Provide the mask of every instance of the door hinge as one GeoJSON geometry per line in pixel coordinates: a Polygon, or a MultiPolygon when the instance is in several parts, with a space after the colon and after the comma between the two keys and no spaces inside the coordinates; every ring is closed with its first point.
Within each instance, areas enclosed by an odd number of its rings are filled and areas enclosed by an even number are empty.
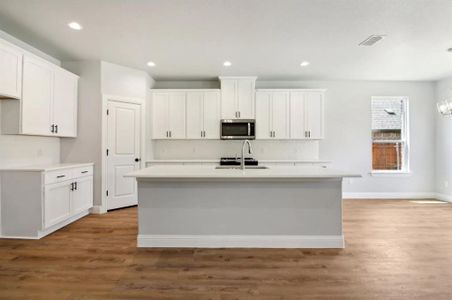
{"type": "Polygon", "coordinates": [[[108,198],[109,194],[109,191],[107,189],[106,191],[106,195],[108,198]]]}
{"type": "Polygon", "coordinates": [[[106,149],[106,154],[108,157],[109,153],[109,149],[106,149]]]}
{"type": "Polygon", "coordinates": [[[109,109],[107,109],[106,112],[107,115],[109,115],[109,109]]]}

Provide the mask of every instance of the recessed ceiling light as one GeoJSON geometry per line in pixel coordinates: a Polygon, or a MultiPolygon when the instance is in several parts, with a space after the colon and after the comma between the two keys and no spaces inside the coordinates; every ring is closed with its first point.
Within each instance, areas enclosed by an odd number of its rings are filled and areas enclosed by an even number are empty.
{"type": "Polygon", "coordinates": [[[308,61],[304,61],[300,63],[300,66],[303,67],[308,66],[310,63],[308,61]]]}
{"type": "Polygon", "coordinates": [[[71,22],[69,23],[68,24],[68,25],[71,29],[76,30],[81,30],[83,28],[79,23],[75,22],[71,22]]]}
{"type": "Polygon", "coordinates": [[[233,64],[229,61],[226,61],[222,64],[226,67],[229,67],[233,64]]]}
{"type": "Polygon", "coordinates": [[[155,67],[156,65],[154,62],[150,61],[146,64],[150,67],[155,67]]]}

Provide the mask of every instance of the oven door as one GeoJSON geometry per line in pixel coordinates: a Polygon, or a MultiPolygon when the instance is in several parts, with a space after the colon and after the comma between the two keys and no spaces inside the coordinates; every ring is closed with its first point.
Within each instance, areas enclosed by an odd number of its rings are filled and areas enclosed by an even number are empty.
{"type": "Polygon", "coordinates": [[[221,120],[221,139],[230,139],[228,140],[235,139],[239,140],[242,139],[255,139],[255,120],[221,120]]]}

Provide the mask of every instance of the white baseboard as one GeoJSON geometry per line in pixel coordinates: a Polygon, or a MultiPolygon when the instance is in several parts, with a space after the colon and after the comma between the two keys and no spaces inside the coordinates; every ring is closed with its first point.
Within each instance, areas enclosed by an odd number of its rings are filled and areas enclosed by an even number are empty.
{"type": "Polygon", "coordinates": [[[299,236],[289,235],[285,236],[275,235],[137,235],[137,247],[168,248],[176,247],[179,248],[344,248],[344,239],[343,235],[303,235],[299,236]]]}
{"type": "Polygon", "coordinates": [[[101,205],[97,205],[93,206],[90,210],[90,213],[93,214],[104,214],[108,211],[101,205]]]}
{"type": "Polygon", "coordinates": [[[436,193],[436,197],[434,197],[438,200],[449,202],[451,202],[452,204],[452,196],[450,195],[448,195],[440,193],[436,193]]]}
{"type": "Polygon", "coordinates": [[[343,193],[343,199],[436,199],[437,197],[437,193],[432,192],[414,193],[383,193],[377,192],[375,193],[343,193]]]}

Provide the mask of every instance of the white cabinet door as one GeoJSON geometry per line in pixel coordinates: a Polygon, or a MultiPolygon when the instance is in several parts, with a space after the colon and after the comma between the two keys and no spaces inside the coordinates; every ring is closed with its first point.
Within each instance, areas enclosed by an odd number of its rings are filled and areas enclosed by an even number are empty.
{"type": "Polygon", "coordinates": [[[270,113],[272,92],[256,92],[256,139],[268,139],[272,138],[271,114],[270,113]]]}
{"type": "Polygon", "coordinates": [[[203,138],[203,134],[204,128],[203,121],[204,117],[203,108],[204,96],[203,92],[187,92],[187,108],[186,106],[187,112],[187,139],[198,139],[203,138]]]}
{"type": "Polygon", "coordinates": [[[225,80],[221,79],[221,119],[234,119],[238,118],[237,95],[237,80],[225,80]]]}
{"type": "Polygon", "coordinates": [[[152,93],[152,117],[153,115],[152,124],[152,133],[153,131],[152,138],[155,139],[166,139],[170,137],[168,133],[169,129],[169,97],[168,93],[152,93]]]}
{"type": "Polygon", "coordinates": [[[54,132],[56,136],[71,137],[75,137],[77,134],[77,113],[78,91],[78,77],[75,75],[61,68],[55,68],[53,104],[53,118],[54,132]]]}
{"type": "Polygon", "coordinates": [[[305,95],[306,125],[306,129],[308,133],[308,138],[313,139],[319,139],[323,138],[323,92],[306,92],[305,95]]]}
{"type": "Polygon", "coordinates": [[[305,114],[305,109],[304,92],[295,92],[291,92],[290,95],[290,139],[303,139],[307,138],[307,132],[305,124],[306,123],[305,114]]]}
{"type": "Polygon", "coordinates": [[[22,52],[16,49],[0,43],[0,98],[11,98],[20,99],[22,91],[22,60],[23,56],[22,52]]]}
{"type": "Polygon", "coordinates": [[[21,133],[25,134],[42,135],[54,135],[51,131],[51,109],[53,93],[54,66],[41,60],[25,56],[24,58],[23,77],[22,115],[22,128],[21,133]]]}
{"type": "Polygon", "coordinates": [[[71,203],[71,182],[67,181],[48,185],[45,186],[44,209],[44,224],[45,228],[47,228],[62,221],[66,219],[70,216],[71,212],[70,201],[71,203]]]}
{"type": "Polygon", "coordinates": [[[220,96],[218,92],[205,92],[204,95],[204,139],[220,139],[220,96]]]}
{"type": "Polygon", "coordinates": [[[273,138],[280,139],[285,139],[289,138],[289,121],[288,123],[289,115],[289,92],[273,92],[272,98],[271,109],[271,121],[273,133],[273,138]]]}
{"type": "Polygon", "coordinates": [[[88,177],[83,177],[75,179],[74,180],[75,183],[74,190],[72,193],[71,206],[72,214],[76,214],[86,210],[93,206],[93,176],[86,176],[88,177]]]}
{"type": "Polygon", "coordinates": [[[243,79],[237,80],[237,101],[238,119],[255,119],[255,114],[254,110],[255,106],[254,102],[255,98],[254,96],[255,92],[255,80],[247,79],[243,79]]]}
{"type": "Polygon", "coordinates": [[[169,137],[173,139],[182,139],[186,138],[186,130],[185,125],[186,121],[185,116],[186,112],[185,105],[185,100],[186,92],[170,92],[169,95],[169,137]]]}

